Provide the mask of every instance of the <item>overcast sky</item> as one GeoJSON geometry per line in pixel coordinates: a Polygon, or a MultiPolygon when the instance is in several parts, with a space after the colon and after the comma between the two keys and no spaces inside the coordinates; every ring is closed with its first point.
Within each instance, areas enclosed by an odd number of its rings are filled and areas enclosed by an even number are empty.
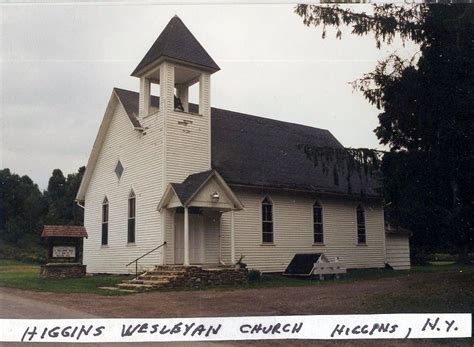
{"type": "MultiPolygon", "coordinates": [[[[21,175],[27,174],[44,190],[53,168],[61,168],[65,174],[75,172],[79,166],[85,165],[113,86],[138,91],[138,79],[129,75],[175,13],[180,17],[221,68],[212,78],[212,106],[322,128],[329,129],[345,147],[380,147],[373,130],[377,125],[377,110],[347,84],[375,68],[376,62],[395,50],[406,52],[414,51],[412,46],[403,48],[400,43],[377,50],[372,37],[358,38],[346,32],[341,40],[336,40],[334,31],[330,30],[326,39],[321,39],[321,28],[305,28],[300,17],[293,13],[294,5],[201,5],[197,6],[117,5],[46,5],[0,6],[1,16],[0,46],[1,58],[1,107],[0,164],[21,175]]],[[[370,10],[369,5],[359,5],[358,10],[370,10]]]]}

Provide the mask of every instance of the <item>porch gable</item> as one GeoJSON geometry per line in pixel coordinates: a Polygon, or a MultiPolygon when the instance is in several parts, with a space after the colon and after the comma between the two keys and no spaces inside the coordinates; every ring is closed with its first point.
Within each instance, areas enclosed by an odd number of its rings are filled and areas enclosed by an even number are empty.
{"type": "Polygon", "coordinates": [[[158,210],[160,211],[166,208],[187,207],[195,207],[219,209],[223,211],[240,210],[244,208],[241,202],[217,171],[213,170],[209,170],[201,173],[194,174],[189,176],[181,183],[169,183],[158,206],[158,210]]]}

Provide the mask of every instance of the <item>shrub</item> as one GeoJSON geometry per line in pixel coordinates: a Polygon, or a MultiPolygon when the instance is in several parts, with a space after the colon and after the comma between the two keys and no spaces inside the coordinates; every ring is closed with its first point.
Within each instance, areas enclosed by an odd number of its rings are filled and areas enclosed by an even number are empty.
{"type": "Polygon", "coordinates": [[[260,280],[261,278],[261,272],[257,270],[250,270],[248,273],[248,278],[250,282],[255,282],[260,280]]]}

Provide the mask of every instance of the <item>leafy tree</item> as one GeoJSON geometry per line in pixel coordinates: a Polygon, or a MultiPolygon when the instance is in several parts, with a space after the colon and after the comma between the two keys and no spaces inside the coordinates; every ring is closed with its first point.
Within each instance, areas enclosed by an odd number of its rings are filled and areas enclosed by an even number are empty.
{"type": "Polygon", "coordinates": [[[56,169],[52,171],[52,175],[49,180],[47,190],[45,193],[46,198],[48,202],[48,212],[46,216],[46,224],[58,225],[65,224],[67,219],[66,217],[68,208],[68,203],[66,198],[66,194],[67,188],[66,179],[60,169],[56,169]]]}
{"type": "Polygon", "coordinates": [[[365,98],[380,110],[378,127],[374,130],[381,143],[390,146],[390,152],[384,155],[382,162],[385,196],[389,204],[387,211],[414,232],[412,240],[413,249],[419,254],[435,250],[446,250],[451,244],[456,247],[463,261],[468,261],[467,253],[473,244],[474,210],[473,172],[474,92],[474,5],[440,5],[418,4],[399,6],[391,4],[373,6],[373,14],[361,13],[337,6],[298,5],[294,11],[302,17],[305,25],[323,26],[323,38],[329,25],[336,28],[336,37],[342,38],[341,26],[351,26],[353,34],[359,36],[373,34],[378,48],[384,43],[391,44],[397,36],[404,42],[411,41],[419,45],[419,52],[407,60],[394,53],[378,64],[375,70],[353,82],[353,87],[362,92],[365,98]]]}
{"type": "Polygon", "coordinates": [[[20,256],[18,249],[27,249],[30,257],[37,260],[37,255],[41,253],[41,247],[39,247],[39,237],[42,227],[44,215],[46,211],[46,202],[37,185],[27,176],[20,176],[16,174],[12,174],[9,169],[0,170],[0,257],[16,257],[20,256]]]}
{"type": "Polygon", "coordinates": [[[44,258],[44,250],[41,245],[40,234],[44,224],[82,225],[83,221],[83,210],[75,204],[75,197],[86,167],[81,167],[75,174],[69,174],[66,179],[60,169],[54,170],[48,184],[48,189],[42,194],[37,185],[27,176],[21,176],[11,173],[9,169],[0,170],[0,257],[12,258],[37,261],[44,258]]]}
{"type": "Polygon", "coordinates": [[[45,193],[48,203],[48,213],[46,217],[46,221],[48,224],[59,225],[82,225],[83,213],[82,208],[78,207],[75,202],[75,197],[85,171],[85,167],[84,166],[79,169],[77,173],[67,175],[67,179],[59,168],[52,171],[52,175],[49,180],[47,191],[45,193]]]}
{"type": "Polygon", "coordinates": [[[83,225],[84,210],[75,203],[75,198],[82,180],[83,175],[85,171],[85,166],[81,166],[76,173],[72,174],[68,174],[66,182],[67,187],[66,192],[66,199],[68,203],[66,218],[74,225],[83,225]]]}

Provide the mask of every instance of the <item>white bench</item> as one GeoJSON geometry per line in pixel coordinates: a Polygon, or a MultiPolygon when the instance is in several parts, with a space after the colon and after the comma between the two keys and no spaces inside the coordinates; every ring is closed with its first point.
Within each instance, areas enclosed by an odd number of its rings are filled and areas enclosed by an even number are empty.
{"type": "Polygon", "coordinates": [[[314,263],[313,269],[311,274],[315,275],[319,275],[320,280],[324,280],[324,275],[335,275],[336,279],[338,279],[340,274],[344,274],[347,273],[347,268],[344,264],[337,261],[333,262],[322,262],[314,263]]]}

